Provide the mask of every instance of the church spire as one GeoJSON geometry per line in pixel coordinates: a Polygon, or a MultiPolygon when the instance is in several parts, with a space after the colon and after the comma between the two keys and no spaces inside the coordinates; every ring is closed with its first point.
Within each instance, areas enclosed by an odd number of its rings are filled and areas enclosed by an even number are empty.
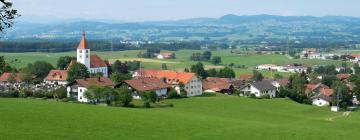
{"type": "Polygon", "coordinates": [[[87,43],[85,35],[85,31],[83,31],[82,34],[82,38],[78,47],[78,49],[89,49],[87,47],[87,43]]]}

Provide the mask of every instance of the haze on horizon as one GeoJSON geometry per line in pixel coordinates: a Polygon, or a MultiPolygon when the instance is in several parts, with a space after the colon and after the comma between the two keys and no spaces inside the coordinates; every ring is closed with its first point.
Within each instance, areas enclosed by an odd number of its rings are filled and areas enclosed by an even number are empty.
{"type": "Polygon", "coordinates": [[[246,15],[253,15],[264,14],[290,16],[321,16],[334,15],[360,17],[360,8],[357,7],[360,5],[360,0],[345,0],[341,1],[337,0],[255,0],[100,0],[102,1],[96,0],[13,0],[14,6],[19,11],[22,16],[21,19],[26,20],[46,21],[47,20],[82,19],[102,19],[124,21],[148,21],[171,20],[185,19],[190,18],[207,17],[216,18],[227,14],[246,15]]]}

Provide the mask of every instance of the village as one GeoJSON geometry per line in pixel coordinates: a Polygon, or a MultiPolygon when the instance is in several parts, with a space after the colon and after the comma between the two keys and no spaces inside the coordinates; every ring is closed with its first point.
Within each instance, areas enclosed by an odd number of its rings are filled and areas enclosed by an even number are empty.
{"type": "MultiPolygon", "coordinates": [[[[289,98],[299,103],[308,104],[321,107],[327,106],[331,106],[331,110],[337,112],[341,108],[360,104],[356,95],[359,78],[355,74],[359,73],[359,57],[352,57],[351,61],[356,67],[348,66],[345,62],[343,67],[325,66],[313,66],[313,67],[296,64],[281,66],[273,64],[264,64],[257,66],[254,70],[252,75],[245,74],[235,77],[203,77],[196,71],[192,72],[165,70],[142,69],[141,67],[130,72],[125,63],[115,62],[121,65],[115,66],[114,62],[105,61],[96,54],[92,54],[87,42],[85,32],[83,32],[81,40],[76,51],[77,55],[75,59],[68,60],[69,64],[63,69],[51,69],[43,81],[36,84],[30,84],[25,81],[24,74],[7,72],[2,74],[0,78],[0,87],[2,96],[27,97],[36,97],[61,98],[78,102],[87,103],[109,103],[116,99],[114,89],[126,89],[121,91],[128,93],[124,98],[133,98],[131,99],[120,99],[121,104],[128,104],[133,100],[144,100],[146,105],[157,100],[169,98],[182,98],[219,93],[231,96],[243,96],[256,99],[289,98]],[[288,78],[277,75],[271,78],[265,77],[257,71],[265,71],[289,73],[293,74],[288,78]],[[113,89],[111,93],[106,89],[113,89]]],[[[168,52],[156,54],[152,54],[158,59],[173,59],[176,54],[168,52]]],[[[309,53],[308,57],[315,54],[316,49],[308,49],[305,53],[309,53]]],[[[30,79],[35,77],[31,74],[30,79]]]]}

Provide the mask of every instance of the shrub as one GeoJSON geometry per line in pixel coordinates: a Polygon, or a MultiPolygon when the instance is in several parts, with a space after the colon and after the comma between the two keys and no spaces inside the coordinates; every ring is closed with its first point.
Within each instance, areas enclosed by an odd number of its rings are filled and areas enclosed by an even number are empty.
{"type": "Polygon", "coordinates": [[[53,91],[52,92],[53,97],[58,99],[62,99],[67,98],[67,91],[65,87],[60,87],[62,88],[59,88],[53,91]]]}
{"type": "Polygon", "coordinates": [[[271,98],[269,94],[268,94],[261,96],[261,99],[270,99],[271,98]]]}
{"type": "Polygon", "coordinates": [[[33,91],[30,89],[22,89],[20,92],[20,97],[29,97],[33,96],[33,91]]]}
{"type": "Polygon", "coordinates": [[[5,91],[1,92],[0,90],[0,97],[15,98],[19,97],[19,92],[17,91],[5,91]]]}
{"type": "Polygon", "coordinates": [[[250,96],[249,97],[254,99],[257,98],[255,94],[250,94],[250,96]]]}
{"type": "Polygon", "coordinates": [[[177,93],[178,92],[174,89],[170,89],[170,91],[168,93],[168,98],[171,99],[177,99],[182,97],[177,93]]]}

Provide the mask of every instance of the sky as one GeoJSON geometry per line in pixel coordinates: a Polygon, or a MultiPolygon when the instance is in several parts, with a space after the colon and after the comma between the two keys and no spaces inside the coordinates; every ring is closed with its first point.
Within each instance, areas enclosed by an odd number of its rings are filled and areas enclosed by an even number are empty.
{"type": "Polygon", "coordinates": [[[216,18],[227,14],[246,15],[252,15],[265,14],[289,16],[301,16],[305,15],[318,16],[336,15],[347,16],[360,17],[360,0],[12,0],[14,4],[14,8],[18,9],[23,19],[33,20],[76,19],[102,19],[124,21],[134,22],[135,21],[150,21],[171,20],[175,20],[191,18],[206,17],[216,18]]]}

